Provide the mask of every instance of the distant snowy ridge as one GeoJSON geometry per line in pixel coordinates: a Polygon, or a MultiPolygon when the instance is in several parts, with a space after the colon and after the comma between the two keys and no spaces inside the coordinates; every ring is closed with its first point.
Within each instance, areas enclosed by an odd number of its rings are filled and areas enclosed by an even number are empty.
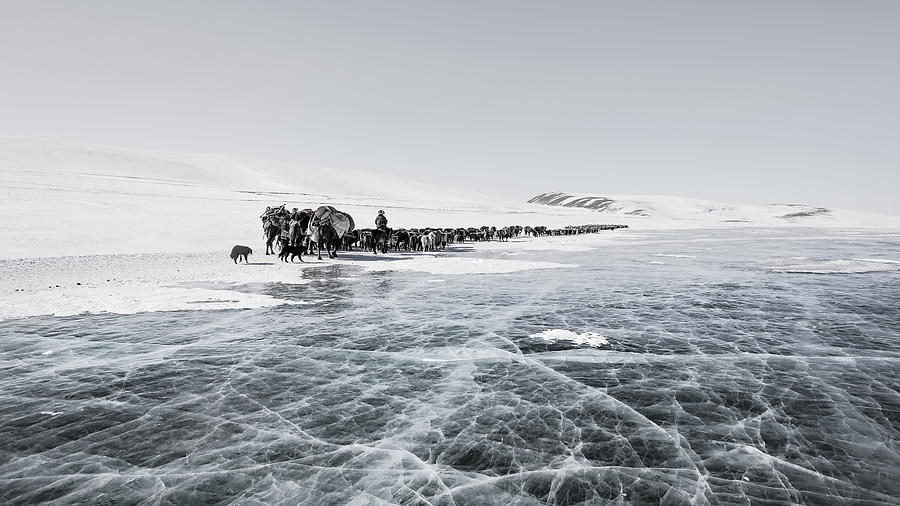
{"type": "Polygon", "coordinates": [[[583,208],[615,214],[621,214],[635,216],[651,216],[648,212],[639,206],[637,202],[621,201],[615,200],[607,197],[587,196],[574,196],[570,194],[555,192],[541,194],[529,200],[528,203],[533,203],[551,206],[558,206],[574,208],[583,208]]]}
{"type": "Polygon", "coordinates": [[[683,222],[698,222],[709,225],[735,223],[746,223],[758,225],[775,226],[787,224],[802,225],[895,227],[900,226],[900,218],[879,214],[835,209],[799,204],[774,204],[752,205],[732,204],[698,199],[666,196],[620,196],[616,195],[602,196],[575,195],[562,192],[548,192],[533,197],[527,203],[558,207],[587,209],[617,218],[637,218],[683,222]]]}

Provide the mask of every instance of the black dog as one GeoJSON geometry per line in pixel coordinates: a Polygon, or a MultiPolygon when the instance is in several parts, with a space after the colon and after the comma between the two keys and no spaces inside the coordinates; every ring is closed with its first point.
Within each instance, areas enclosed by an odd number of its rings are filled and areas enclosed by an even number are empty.
{"type": "Polygon", "coordinates": [[[293,246],[285,244],[282,248],[279,254],[279,258],[286,263],[288,260],[288,256],[290,256],[290,261],[293,262],[295,257],[300,258],[300,262],[304,262],[302,259],[302,254],[306,252],[306,247],[299,245],[295,245],[293,246]]]}
{"type": "Polygon", "coordinates": [[[235,262],[233,263],[238,263],[238,260],[242,257],[245,263],[248,263],[248,255],[253,254],[252,249],[246,246],[239,245],[235,245],[232,249],[230,254],[230,258],[235,262]]]}

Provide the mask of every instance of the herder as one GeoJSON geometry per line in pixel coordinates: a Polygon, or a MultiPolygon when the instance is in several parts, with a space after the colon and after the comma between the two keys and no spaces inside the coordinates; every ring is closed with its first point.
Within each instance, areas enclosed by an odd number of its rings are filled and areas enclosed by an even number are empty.
{"type": "Polygon", "coordinates": [[[377,228],[382,229],[387,228],[388,221],[385,215],[383,210],[379,210],[377,215],[375,219],[375,224],[377,228]]]}

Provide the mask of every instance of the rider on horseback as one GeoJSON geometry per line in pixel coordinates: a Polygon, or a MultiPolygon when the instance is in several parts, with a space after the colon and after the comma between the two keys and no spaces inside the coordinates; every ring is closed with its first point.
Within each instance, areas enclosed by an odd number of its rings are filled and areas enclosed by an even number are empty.
{"type": "Polygon", "coordinates": [[[375,220],[375,224],[378,229],[386,229],[388,222],[383,210],[379,210],[375,220]]]}

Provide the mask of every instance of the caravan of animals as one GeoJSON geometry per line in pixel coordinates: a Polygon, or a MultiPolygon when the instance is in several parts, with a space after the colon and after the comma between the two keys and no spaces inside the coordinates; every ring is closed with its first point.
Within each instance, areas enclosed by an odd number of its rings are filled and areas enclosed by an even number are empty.
{"type": "MultiPolygon", "coordinates": [[[[318,260],[322,260],[321,249],[325,248],[329,258],[336,258],[338,249],[350,251],[355,247],[376,254],[391,251],[432,251],[443,250],[449,245],[471,241],[503,241],[521,236],[557,236],[590,233],[629,227],[625,225],[582,225],[553,229],[543,226],[487,226],[463,228],[425,228],[395,229],[389,228],[383,211],[379,211],[376,221],[376,228],[356,229],[353,217],[330,206],[320,206],[317,210],[293,208],[290,212],[284,204],[276,207],[268,207],[260,217],[266,242],[266,255],[276,254],[284,262],[293,262],[296,257],[303,263],[303,254],[312,254],[315,249],[318,260]]],[[[230,255],[236,264],[241,259],[246,263],[253,250],[247,246],[235,245],[230,255]]]]}

